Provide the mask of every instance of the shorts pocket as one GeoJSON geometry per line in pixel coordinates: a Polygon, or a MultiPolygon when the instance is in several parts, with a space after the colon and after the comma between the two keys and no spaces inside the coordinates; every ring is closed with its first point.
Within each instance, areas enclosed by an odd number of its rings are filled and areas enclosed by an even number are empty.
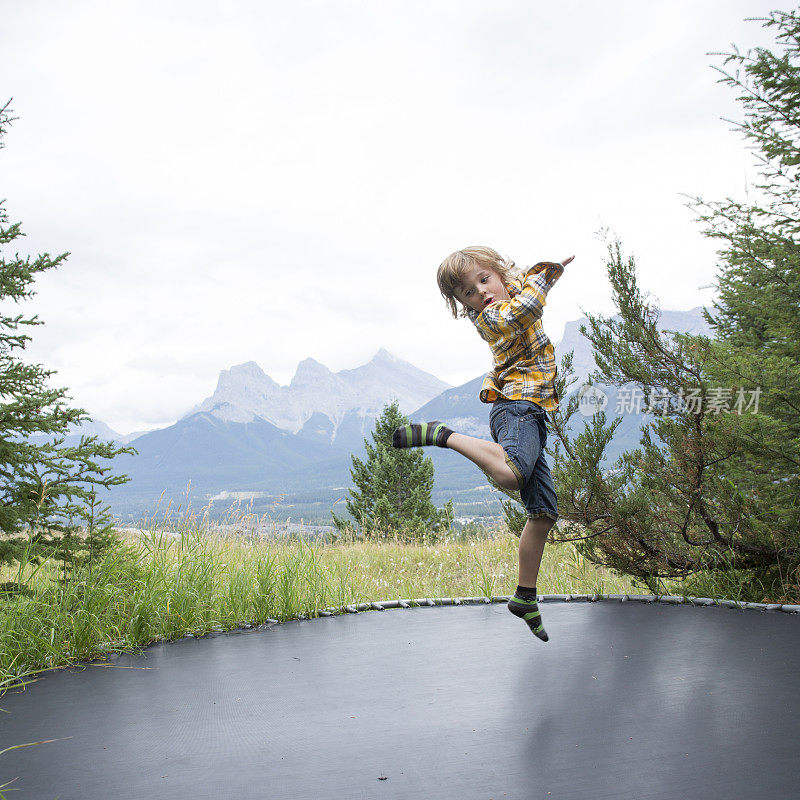
{"type": "Polygon", "coordinates": [[[507,410],[500,410],[490,418],[490,430],[492,437],[496,443],[499,443],[505,435],[508,425],[507,410]]]}

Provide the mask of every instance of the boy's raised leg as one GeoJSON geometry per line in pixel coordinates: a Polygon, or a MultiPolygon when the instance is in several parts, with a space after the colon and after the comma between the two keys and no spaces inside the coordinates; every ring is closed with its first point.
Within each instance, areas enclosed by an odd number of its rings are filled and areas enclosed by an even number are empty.
{"type": "Polygon", "coordinates": [[[503,448],[497,443],[457,433],[448,428],[442,423],[435,421],[426,423],[412,424],[399,427],[394,431],[392,443],[395,448],[404,448],[435,445],[451,449],[465,456],[489,475],[502,487],[510,490],[519,489],[519,481],[516,474],[509,465],[503,448]]]}
{"type": "Polygon", "coordinates": [[[509,465],[504,449],[497,443],[453,432],[449,438],[446,446],[465,456],[489,475],[501,486],[506,489],[519,490],[519,481],[516,474],[509,465]]]}

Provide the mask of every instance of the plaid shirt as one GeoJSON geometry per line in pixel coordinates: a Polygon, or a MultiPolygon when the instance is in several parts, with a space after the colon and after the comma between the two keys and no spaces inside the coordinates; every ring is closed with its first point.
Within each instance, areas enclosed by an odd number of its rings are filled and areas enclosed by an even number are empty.
{"type": "Polygon", "coordinates": [[[485,376],[480,393],[480,400],[485,403],[491,403],[498,399],[529,400],[536,403],[548,412],[558,409],[559,399],[554,384],[557,371],[553,346],[544,332],[540,322],[547,293],[564,271],[564,267],[558,263],[542,262],[529,268],[522,277],[506,285],[511,301],[495,301],[479,312],[468,308],[467,313],[483,339],[489,343],[494,358],[494,369],[485,376]]]}

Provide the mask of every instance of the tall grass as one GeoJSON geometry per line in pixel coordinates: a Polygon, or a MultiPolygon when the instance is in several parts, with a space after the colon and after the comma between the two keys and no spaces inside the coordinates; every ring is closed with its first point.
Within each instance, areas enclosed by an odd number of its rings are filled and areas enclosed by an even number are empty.
{"type": "MultiPolygon", "coordinates": [[[[421,544],[399,534],[366,541],[350,534],[331,542],[310,543],[294,535],[265,538],[249,532],[226,536],[191,523],[169,532],[156,529],[128,535],[104,558],[60,583],[56,565],[46,562],[37,566],[27,562],[0,571],[0,583],[10,580],[25,584],[28,591],[0,598],[0,694],[43,670],[135,649],[157,641],[303,616],[314,617],[323,609],[378,600],[429,597],[491,596],[512,594],[517,582],[518,539],[502,527],[466,538],[453,534],[421,544]]],[[[628,579],[585,561],[570,544],[549,544],[545,551],[537,587],[543,593],[636,593],[640,590],[628,579]]]]}

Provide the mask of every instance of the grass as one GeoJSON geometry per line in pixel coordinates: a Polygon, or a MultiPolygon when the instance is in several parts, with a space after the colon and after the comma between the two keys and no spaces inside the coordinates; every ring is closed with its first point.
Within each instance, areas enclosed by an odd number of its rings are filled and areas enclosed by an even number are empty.
{"type": "MultiPolygon", "coordinates": [[[[517,574],[517,538],[500,528],[468,539],[451,535],[425,545],[397,537],[366,541],[349,536],[332,543],[312,544],[296,537],[269,538],[209,533],[189,524],[177,532],[152,531],[137,535],[126,534],[122,546],[65,584],[59,583],[57,567],[51,563],[18,565],[0,570],[0,583],[15,581],[25,583],[29,593],[12,595],[0,602],[0,694],[45,670],[135,649],[157,641],[263,623],[269,619],[283,621],[300,616],[315,617],[321,609],[371,601],[421,597],[489,596],[514,593],[517,574]]],[[[539,581],[540,590],[552,593],[599,593],[634,592],[631,582],[586,562],[570,545],[551,545],[546,549],[539,581]]]]}
{"type": "MultiPolygon", "coordinates": [[[[512,594],[516,585],[518,540],[502,526],[463,538],[454,533],[424,544],[396,536],[364,541],[351,535],[329,542],[310,543],[295,536],[258,537],[245,527],[237,533],[220,534],[191,519],[176,529],[123,534],[123,541],[106,558],[62,584],[56,565],[46,562],[37,566],[28,563],[0,569],[0,584],[10,580],[25,584],[28,591],[0,599],[0,693],[23,684],[41,671],[136,649],[157,641],[303,616],[315,617],[321,609],[373,601],[433,597],[494,596],[512,594]]],[[[546,547],[537,585],[542,594],[637,594],[642,591],[629,579],[597,566],[583,558],[572,545],[551,543],[546,547]]],[[[664,593],[746,599],[735,575],[694,578],[692,583],[665,582],[664,593]]]]}

